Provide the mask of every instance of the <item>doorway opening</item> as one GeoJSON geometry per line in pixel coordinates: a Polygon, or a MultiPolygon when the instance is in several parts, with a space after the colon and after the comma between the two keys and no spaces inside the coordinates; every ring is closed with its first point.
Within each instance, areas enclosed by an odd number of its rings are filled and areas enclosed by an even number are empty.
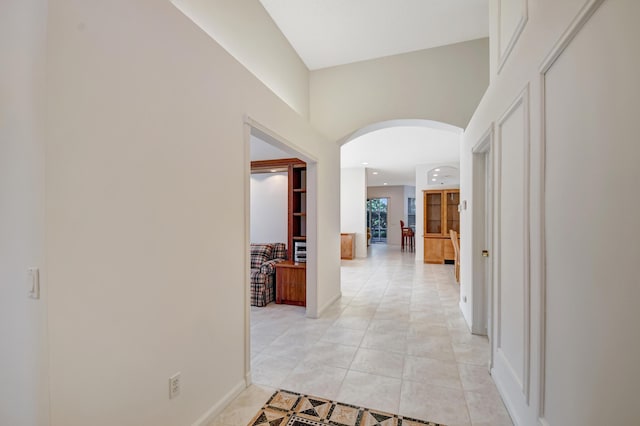
{"type": "MultiPolygon", "coordinates": [[[[491,301],[493,276],[492,249],[492,240],[493,226],[492,222],[493,200],[493,163],[492,159],[493,145],[493,130],[489,129],[473,149],[472,167],[473,175],[473,209],[472,262],[472,304],[473,312],[472,333],[480,335],[487,335],[491,341],[492,336],[491,323],[491,301]]],[[[490,359],[493,360],[493,352],[490,359]]]]}
{"type": "Polygon", "coordinates": [[[317,295],[317,185],[317,160],[300,148],[246,116],[244,128],[245,156],[245,204],[248,208],[245,217],[245,348],[245,379],[248,386],[252,381],[252,354],[256,353],[256,347],[266,344],[257,315],[265,314],[264,310],[285,310],[301,317],[317,318],[318,314],[317,295]],[[283,277],[279,292],[278,273],[283,277]]]}

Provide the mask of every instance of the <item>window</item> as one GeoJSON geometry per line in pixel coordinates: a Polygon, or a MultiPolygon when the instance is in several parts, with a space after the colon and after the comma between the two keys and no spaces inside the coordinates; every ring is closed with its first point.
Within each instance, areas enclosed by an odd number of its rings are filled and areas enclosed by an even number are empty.
{"type": "Polygon", "coordinates": [[[416,210],[415,199],[416,198],[408,198],[407,201],[407,210],[408,214],[407,219],[407,227],[411,228],[415,233],[416,210]]]}
{"type": "Polygon", "coordinates": [[[387,243],[387,220],[388,198],[375,198],[367,201],[367,225],[371,233],[371,243],[387,243]]]}

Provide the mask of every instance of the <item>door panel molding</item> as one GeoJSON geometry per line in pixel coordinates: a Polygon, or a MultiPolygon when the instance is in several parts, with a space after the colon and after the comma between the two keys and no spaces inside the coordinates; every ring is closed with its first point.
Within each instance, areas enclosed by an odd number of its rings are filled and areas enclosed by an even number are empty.
{"type": "Polygon", "coordinates": [[[546,248],[547,230],[545,213],[546,209],[546,198],[547,128],[546,117],[547,109],[546,78],[548,73],[559,58],[602,4],[606,0],[587,0],[573,20],[554,45],[543,61],[539,69],[541,121],[540,162],[540,197],[538,201],[542,232],[540,248],[540,281],[539,286],[540,292],[539,325],[540,329],[539,344],[539,387],[538,422],[540,426],[551,426],[545,416],[546,382],[546,356],[547,334],[547,252],[546,248]]]}

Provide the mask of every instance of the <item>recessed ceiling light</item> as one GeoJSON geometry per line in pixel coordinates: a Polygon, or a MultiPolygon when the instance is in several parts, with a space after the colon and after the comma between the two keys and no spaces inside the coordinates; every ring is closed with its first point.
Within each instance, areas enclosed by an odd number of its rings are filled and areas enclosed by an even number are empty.
{"type": "Polygon", "coordinates": [[[432,181],[436,181],[435,177],[434,179],[433,177],[432,181]]]}
{"type": "Polygon", "coordinates": [[[435,177],[439,176],[438,175],[437,173],[432,175],[435,177]]]}
{"type": "Polygon", "coordinates": [[[379,172],[375,171],[371,173],[374,175],[378,175],[378,173],[379,172]]]}
{"type": "Polygon", "coordinates": [[[270,172],[274,173],[278,171],[277,169],[271,169],[270,172]]]}
{"type": "Polygon", "coordinates": [[[441,170],[438,168],[434,170],[437,172],[438,172],[441,170]]]}
{"type": "Polygon", "coordinates": [[[384,184],[383,182],[383,185],[387,185],[389,184],[385,182],[384,184]]]}
{"type": "Polygon", "coordinates": [[[370,163],[366,162],[362,162],[361,164],[366,166],[367,165],[370,163]]]}

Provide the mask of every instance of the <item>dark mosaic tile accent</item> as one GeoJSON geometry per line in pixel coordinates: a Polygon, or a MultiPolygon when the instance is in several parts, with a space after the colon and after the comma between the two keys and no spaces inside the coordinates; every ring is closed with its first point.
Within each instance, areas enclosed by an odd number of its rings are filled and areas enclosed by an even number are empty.
{"type": "Polygon", "coordinates": [[[323,426],[327,425],[336,426],[446,426],[440,424],[356,406],[284,390],[278,390],[271,396],[267,402],[247,426],[323,426]]]}

